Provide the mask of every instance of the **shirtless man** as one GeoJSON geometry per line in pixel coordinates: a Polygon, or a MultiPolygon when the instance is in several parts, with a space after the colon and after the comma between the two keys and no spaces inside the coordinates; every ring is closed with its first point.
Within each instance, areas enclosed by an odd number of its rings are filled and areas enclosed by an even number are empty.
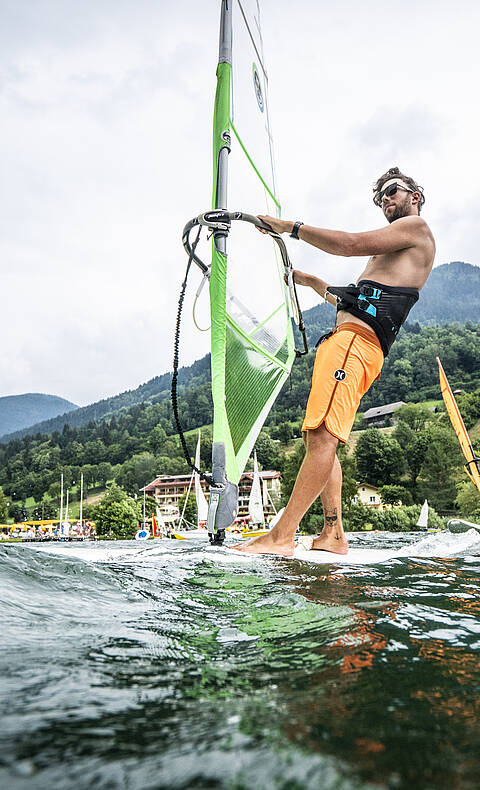
{"type": "Polygon", "coordinates": [[[323,506],[325,524],[320,535],[313,539],[309,548],[345,554],[349,551],[341,519],[341,498],[342,472],[336,453],[338,441],[347,442],[361,398],[379,375],[386,355],[430,273],[434,262],[435,244],[432,233],[419,213],[424,202],[423,189],[412,179],[395,168],[390,169],[376,181],[373,201],[380,207],[389,224],[381,229],[358,233],[329,230],[260,215],[278,233],[287,232],[329,254],[341,256],[371,256],[356,284],[342,288],[332,287],[314,275],[294,271],[296,284],[311,287],[338,308],[335,330],[320,341],[314,367],[311,390],[302,429],[306,453],[290,498],[281,518],[269,533],[235,547],[239,552],[293,556],[295,534],[301,519],[320,494],[323,506]]]}

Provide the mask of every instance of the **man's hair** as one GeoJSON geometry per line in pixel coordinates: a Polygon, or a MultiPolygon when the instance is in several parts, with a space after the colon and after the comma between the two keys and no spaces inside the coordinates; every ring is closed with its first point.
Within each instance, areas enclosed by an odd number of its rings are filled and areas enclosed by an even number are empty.
{"type": "Polygon", "coordinates": [[[402,173],[398,167],[391,167],[388,171],[378,178],[373,188],[374,195],[375,194],[380,191],[386,182],[394,178],[401,180],[408,186],[414,190],[420,193],[420,199],[418,203],[418,209],[419,215],[425,200],[423,192],[423,188],[412,178],[402,173]]]}

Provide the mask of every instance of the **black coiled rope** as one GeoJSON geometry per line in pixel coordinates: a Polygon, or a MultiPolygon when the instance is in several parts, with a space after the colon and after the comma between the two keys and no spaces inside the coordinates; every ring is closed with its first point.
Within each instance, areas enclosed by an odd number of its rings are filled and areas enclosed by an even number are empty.
{"type": "Polygon", "coordinates": [[[175,421],[186,461],[192,470],[196,472],[202,479],[210,485],[212,485],[213,481],[212,477],[198,469],[192,461],[180,421],[178,407],[177,389],[179,356],[179,350],[181,318],[188,277],[191,265],[194,258],[195,250],[200,238],[202,227],[200,226],[196,237],[191,249],[187,266],[184,280],[182,284],[178,303],[174,344],[173,372],[171,388],[171,398],[175,421]]]}

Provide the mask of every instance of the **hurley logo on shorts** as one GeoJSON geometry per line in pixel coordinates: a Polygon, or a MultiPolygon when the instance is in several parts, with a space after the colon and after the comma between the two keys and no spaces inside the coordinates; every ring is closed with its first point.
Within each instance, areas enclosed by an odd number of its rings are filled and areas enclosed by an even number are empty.
{"type": "Polygon", "coordinates": [[[344,369],[337,369],[334,373],[334,377],[337,382],[339,382],[344,381],[346,377],[346,373],[344,369]]]}

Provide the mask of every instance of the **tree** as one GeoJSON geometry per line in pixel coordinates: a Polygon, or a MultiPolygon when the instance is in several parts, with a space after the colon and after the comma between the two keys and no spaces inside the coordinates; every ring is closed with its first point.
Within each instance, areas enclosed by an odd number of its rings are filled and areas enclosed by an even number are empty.
{"type": "Polygon", "coordinates": [[[125,491],[120,488],[116,483],[110,485],[107,493],[102,500],[100,504],[93,509],[93,515],[96,523],[97,533],[100,536],[107,536],[119,539],[133,537],[135,531],[138,525],[140,516],[139,511],[141,503],[136,501],[129,497],[125,491]]]}
{"type": "Polygon", "coordinates": [[[136,494],[144,486],[155,478],[155,470],[157,463],[155,457],[150,453],[144,452],[133,456],[121,466],[120,471],[116,476],[116,482],[130,494],[136,494]]]}
{"type": "Polygon", "coordinates": [[[34,520],[53,519],[58,516],[58,507],[50,501],[44,498],[43,500],[34,507],[32,511],[31,516],[34,520]]]}
{"type": "Polygon", "coordinates": [[[108,462],[103,461],[96,468],[96,476],[97,480],[101,485],[106,486],[108,480],[112,479],[112,465],[108,462]]]}
{"type": "Polygon", "coordinates": [[[27,509],[24,503],[20,504],[17,502],[11,504],[9,510],[9,515],[13,520],[16,523],[22,522],[28,520],[29,514],[27,509]]]}
{"type": "Polygon", "coordinates": [[[480,493],[474,484],[471,481],[467,480],[459,485],[457,491],[457,495],[455,503],[459,510],[461,515],[468,520],[475,521],[480,519],[480,493]]]}
{"type": "Polygon", "coordinates": [[[404,486],[398,485],[384,485],[379,488],[379,493],[384,504],[397,505],[413,505],[413,499],[410,491],[407,490],[404,486]]]}
{"type": "Polygon", "coordinates": [[[196,524],[197,520],[197,506],[194,492],[190,492],[187,499],[187,492],[181,495],[179,499],[178,506],[180,514],[182,514],[185,505],[184,516],[184,520],[190,524],[196,524]]]}
{"type": "Polygon", "coordinates": [[[399,422],[399,425],[403,423],[410,427],[412,431],[417,432],[422,431],[434,422],[435,417],[431,409],[423,405],[411,403],[403,406],[397,411],[395,415],[399,422]]]}
{"type": "Polygon", "coordinates": [[[160,425],[156,425],[153,429],[150,434],[149,445],[153,453],[157,454],[161,449],[166,439],[166,434],[165,429],[160,425]]]}
{"type": "Polygon", "coordinates": [[[0,486],[0,522],[5,523],[8,516],[8,504],[7,499],[2,488],[0,486]]]}
{"type": "Polygon", "coordinates": [[[257,439],[255,446],[258,460],[263,469],[268,469],[272,470],[276,469],[279,464],[279,456],[277,446],[266,431],[261,431],[257,439]]]}
{"type": "Polygon", "coordinates": [[[419,490],[422,498],[427,498],[438,511],[450,511],[454,509],[454,504],[457,493],[453,476],[453,472],[459,463],[461,455],[459,445],[453,432],[439,425],[429,432],[429,440],[419,476],[419,490]]]}
{"type": "Polygon", "coordinates": [[[276,436],[280,441],[284,445],[288,445],[293,436],[293,431],[291,423],[284,421],[279,424],[276,429],[276,436]]]}
{"type": "Polygon", "coordinates": [[[297,475],[305,455],[305,449],[302,441],[298,441],[296,444],[295,450],[292,454],[288,455],[283,464],[282,483],[281,482],[282,501],[285,505],[290,496],[294,486],[297,475]]]}
{"type": "Polygon", "coordinates": [[[368,507],[364,504],[360,502],[351,506],[343,519],[343,524],[345,531],[358,531],[363,530],[367,527],[377,529],[379,528],[378,519],[379,513],[377,510],[368,507]]]}
{"type": "Polygon", "coordinates": [[[459,396],[458,401],[459,408],[468,431],[471,429],[480,418],[480,390],[475,392],[463,393],[459,396]]]}
{"type": "Polygon", "coordinates": [[[355,454],[359,478],[363,481],[377,486],[397,482],[405,470],[405,461],[402,449],[396,439],[386,435],[376,428],[369,428],[361,435],[356,446],[355,454]]]}
{"type": "Polygon", "coordinates": [[[342,509],[348,511],[352,504],[353,499],[357,493],[357,467],[355,455],[348,451],[347,445],[341,444],[336,452],[342,468],[342,509]]]}

